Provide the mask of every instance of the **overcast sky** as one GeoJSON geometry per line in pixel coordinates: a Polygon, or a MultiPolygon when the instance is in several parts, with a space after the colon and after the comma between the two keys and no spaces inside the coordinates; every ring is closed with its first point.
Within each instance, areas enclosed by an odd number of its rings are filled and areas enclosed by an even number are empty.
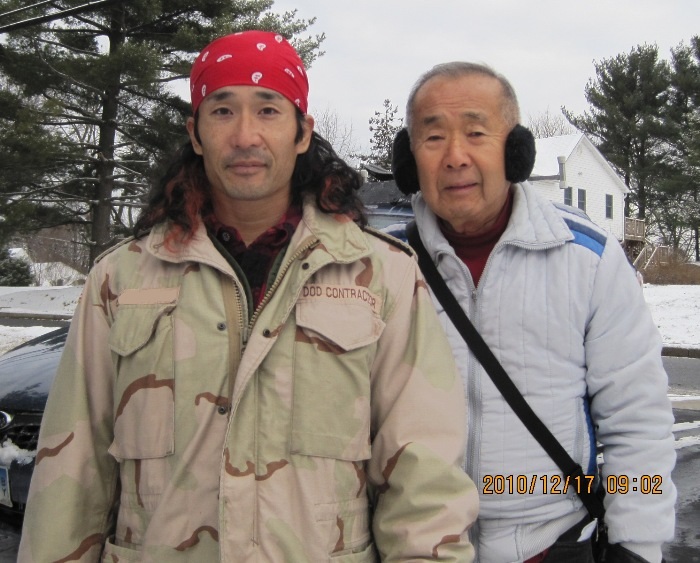
{"type": "Polygon", "coordinates": [[[670,49],[700,33],[700,0],[591,0],[585,1],[533,0],[418,0],[274,0],[273,12],[297,9],[297,17],[306,19],[317,17],[317,22],[308,30],[312,34],[327,34],[322,47],[326,54],[315,62],[309,72],[311,115],[328,108],[336,112],[342,122],[352,125],[354,137],[365,149],[369,148],[368,120],[387,97],[399,107],[402,117],[410,87],[420,74],[438,63],[454,60],[465,60],[487,63],[510,79],[520,100],[523,121],[547,111],[558,113],[561,105],[579,114],[587,108],[584,93],[586,82],[595,74],[593,62],[628,52],[638,44],[657,44],[661,58],[670,58],[670,49]]]}

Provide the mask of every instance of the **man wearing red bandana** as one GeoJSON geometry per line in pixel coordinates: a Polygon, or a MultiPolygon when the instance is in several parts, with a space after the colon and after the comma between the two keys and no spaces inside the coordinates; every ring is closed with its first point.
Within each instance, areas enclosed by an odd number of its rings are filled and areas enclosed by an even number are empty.
{"type": "Polygon", "coordinates": [[[475,487],[463,471],[465,413],[460,380],[424,283],[409,248],[368,228],[358,196],[359,177],[313,129],[313,118],[307,113],[308,83],[304,65],[292,46],[280,35],[253,30],[216,39],[195,59],[190,78],[193,116],[187,122],[189,138],[153,192],[131,238],[103,255],[91,272],[73,322],[42,425],[19,557],[20,561],[267,561],[274,562],[471,561],[474,555],[466,534],[478,511],[475,487]]]}

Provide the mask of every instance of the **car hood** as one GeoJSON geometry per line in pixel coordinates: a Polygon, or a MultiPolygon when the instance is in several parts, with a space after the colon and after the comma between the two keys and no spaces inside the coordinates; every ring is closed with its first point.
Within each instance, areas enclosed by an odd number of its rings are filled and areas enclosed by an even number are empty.
{"type": "Polygon", "coordinates": [[[31,340],[12,350],[0,357],[0,410],[4,410],[16,412],[26,411],[42,412],[44,408],[65,344],[68,328],[64,327],[31,340]]]}

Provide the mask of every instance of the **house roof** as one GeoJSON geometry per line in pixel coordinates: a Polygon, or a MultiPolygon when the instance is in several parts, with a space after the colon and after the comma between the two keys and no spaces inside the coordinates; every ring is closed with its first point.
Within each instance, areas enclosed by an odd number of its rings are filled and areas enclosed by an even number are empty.
{"type": "Polygon", "coordinates": [[[555,176],[559,174],[559,170],[557,157],[562,156],[568,158],[572,153],[584,135],[580,133],[536,139],[536,161],[532,172],[532,176],[555,176]]]}
{"type": "Polygon", "coordinates": [[[531,174],[531,179],[535,181],[534,177],[547,178],[558,177],[559,173],[558,156],[564,156],[567,161],[578,146],[583,145],[587,147],[590,152],[622,192],[627,194],[630,190],[598,149],[583,133],[578,132],[573,134],[536,139],[536,158],[535,165],[531,174]]]}

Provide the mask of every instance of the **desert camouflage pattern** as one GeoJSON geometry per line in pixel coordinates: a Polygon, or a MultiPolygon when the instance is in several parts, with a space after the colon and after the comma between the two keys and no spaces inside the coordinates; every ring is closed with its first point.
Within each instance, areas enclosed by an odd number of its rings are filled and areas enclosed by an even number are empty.
{"type": "Polygon", "coordinates": [[[360,229],[345,217],[321,214],[308,204],[276,278],[259,309],[249,316],[243,287],[233,267],[215,248],[202,227],[189,244],[168,250],[163,243],[165,227],[154,229],[145,239],[128,241],[102,257],[89,276],[46,409],[19,554],[20,562],[119,561],[169,562],[260,561],[282,562],[471,561],[474,553],[465,533],[476,517],[478,497],[473,483],[460,468],[465,438],[464,396],[451,352],[414,259],[402,249],[360,229]]]}

